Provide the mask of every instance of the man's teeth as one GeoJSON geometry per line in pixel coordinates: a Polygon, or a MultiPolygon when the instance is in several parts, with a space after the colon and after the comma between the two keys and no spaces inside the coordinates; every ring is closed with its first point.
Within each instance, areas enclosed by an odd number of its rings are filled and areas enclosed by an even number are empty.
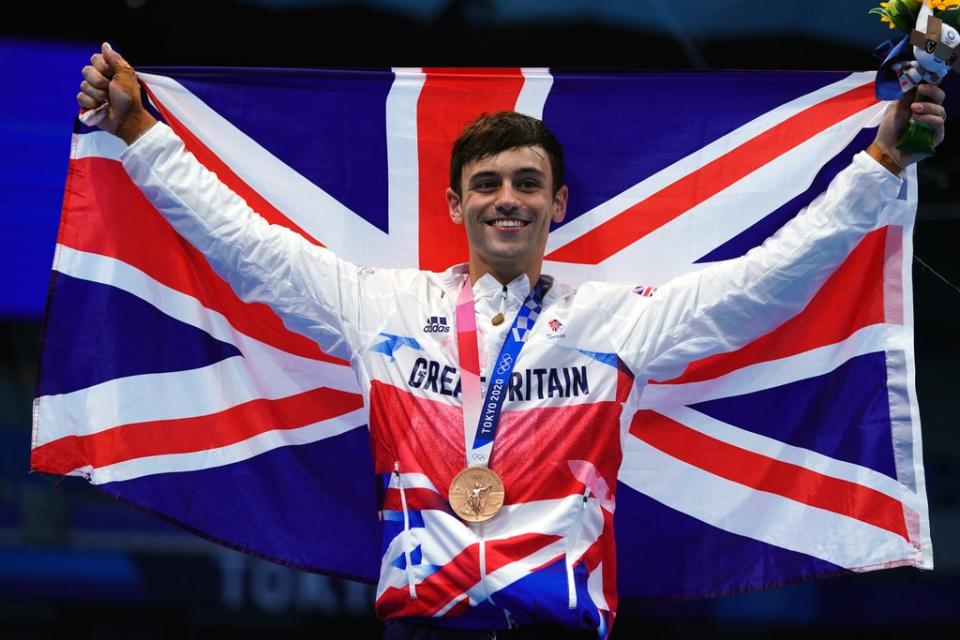
{"type": "Polygon", "coordinates": [[[516,227],[523,226],[526,224],[524,221],[513,219],[499,219],[492,222],[493,226],[502,227],[516,227]]]}

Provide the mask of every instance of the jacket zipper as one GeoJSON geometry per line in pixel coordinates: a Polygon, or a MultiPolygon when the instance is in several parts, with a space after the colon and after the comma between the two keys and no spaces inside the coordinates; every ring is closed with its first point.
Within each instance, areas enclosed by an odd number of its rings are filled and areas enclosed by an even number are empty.
{"type": "Polygon", "coordinates": [[[410,536],[409,514],[398,460],[395,464],[395,473],[400,494],[403,513],[404,530],[403,535],[403,549],[405,558],[406,572],[408,582],[409,594],[412,599],[417,597],[413,566],[411,560],[412,554],[410,536]]]}
{"type": "Polygon", "coordinates": [[[575,521],[573,525],[573,530],[568,537],[565,556],[567,576],[568,592],[568,608],[572,610],[577,608],[577,595],[574,577],[573,563],[573,559],[571,555],[579,540],[582,521],[590,491],[590,489],[586,488],[580,501],[579,510],[575,521]]]}

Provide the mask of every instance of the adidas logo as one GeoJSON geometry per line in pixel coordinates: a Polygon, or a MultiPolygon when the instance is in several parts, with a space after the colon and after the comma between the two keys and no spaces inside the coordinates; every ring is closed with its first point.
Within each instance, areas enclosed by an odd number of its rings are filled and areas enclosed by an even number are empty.
{"type": "Polygon", "coordinates": [[[450,326],[448,325],[446,317],[442,316],[432,316],[428,318],[427,323],[423,329],[423,333],[448,333],[450,330],[450,326]]]}

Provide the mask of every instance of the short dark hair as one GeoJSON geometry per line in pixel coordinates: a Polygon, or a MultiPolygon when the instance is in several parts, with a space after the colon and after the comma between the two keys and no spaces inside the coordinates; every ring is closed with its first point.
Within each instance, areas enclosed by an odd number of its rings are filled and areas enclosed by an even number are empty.
{"type": "Polygon", "coordinates": [[[556,137],[544,124],[541,120],[513,111],[501,111],[490,114],[486,112],[466,126],[454,143],[451,154],[450,169],[450,188],[461,197],[461,185],[463,167],[470,162],[493,155],[509,149],[530,146],[540,146],[547,152],[553,176],[553,193],[555,194],[564,184],[564,172],[563,149],[556,137]]]}

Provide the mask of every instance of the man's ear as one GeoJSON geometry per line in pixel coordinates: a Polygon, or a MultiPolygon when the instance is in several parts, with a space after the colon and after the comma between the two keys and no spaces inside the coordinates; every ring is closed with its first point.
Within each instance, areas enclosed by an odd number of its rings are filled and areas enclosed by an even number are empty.
{"type": "Polygon", "coordinates": [[[563,185],[554,196],[554,212],[552,216],[552,221],[559,224],[565,218],[569,192],[567,186],[563,185]]]}
{"type": "Polygon", "coordinates": [[[447,200],[450,218],[456,224],[461,224],[463,221],[461,197],[451,188],[447,188],[445,195],[447,200]]]}

